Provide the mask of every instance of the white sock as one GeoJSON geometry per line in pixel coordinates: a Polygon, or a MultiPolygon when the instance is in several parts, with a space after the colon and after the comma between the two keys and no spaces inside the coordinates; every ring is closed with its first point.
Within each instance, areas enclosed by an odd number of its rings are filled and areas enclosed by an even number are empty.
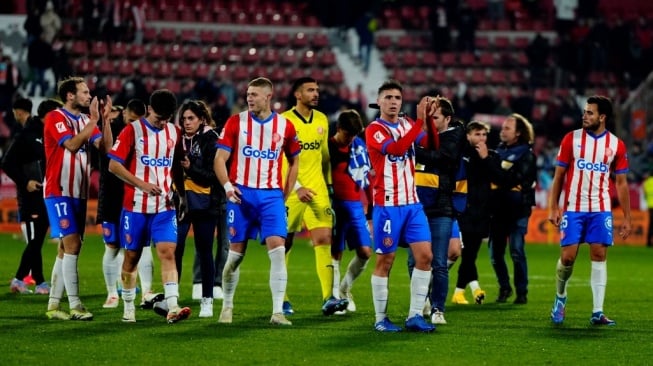
{"type": "Polygon", "coordinates": [[[134,288],[129,289],[125,288],[123,288],[122,293],[122,298],[126,307],[128,302],[133,303],[136,297],[136,289],[134,288]]]}
{"type": "Polygon", "coordinates": [[[169,311],[179,308],[178,302],[179,292],[178,282],[168,282],[164,284],[164,293],[166,301],[167,302],[169,311]]]}
{"type": "Polygon", "coordinates": [[[476,280],[469,282],[469,286],[473,294],[475,291],[480,289],[480,285],[478,281],[476,280]]]}
{"type": "Polygon", "coordinates": [[[604,301],[607,282],[607,262],[605,261],[601,262],[593,261],[591,263],[591,277],[590,281],[592,290],[593,298],[593,313],[603,311],[603,305],[604,301]]]}
{"type": "Polygon", "coordinates": [[[560,297],[567,297],[567,285],[568,281],[572,274],[573,270],[573,266],[564,266],[559,258],[556,267],[556,283],[557,295],[560,297]]]}
{"type": "Polygon", "coordinates": [[[143,296],[151,291],[153,278],[153,260],[151,247],[148,246],[143,248],[142,252],[141,257],[138,263],[138,272],[140,279],[141,288],[142,292],[141,293],[143,296]]]}
{"type": "Polygon", "coordinates": [[[464,293],[465,289],[463,289],[456,287],[455,289],[455,293],[464,293]]]}
{"type": "Polygon", "coordinates": [[[332,294],[335,297],[339,299],[341,297],[339,296],[340,290],[339,292],[340,284],[340,261],[332,258],[333,273],[333,277],[332,294]]]}
{"type": "Polygon", "coordinates": [[[373,296],[373,301],[374,305],[376,322],[382,321],[386,317],[388,297],[388,277],[381,277],[374,275],[371,276],[371,281],[373,296]]]}
{"type": "Polygon", "coordinates": [[[286,290],[288,277],[287,274],[287,270],[285,262],[285,246],[281,246],[267,252],[271,262],[270,271],[270,276],[269,283],[272,295],[273,314],[282,313],[283,311],[282,306],[286,290]]]}
{"type": "Polygon", "coordinates": [[[71,309],[76,307],[82,303],[79,297],[78,267],[77,267],[78,255],[64,253],[62,263],[63,280],[68,297],[69,304],[71,309]]]}
{"type": "Polygon", "coordinates": [[[223,292],[224,296],[223,303],[223,307],[229,307],[233,308],[233,300],[235,292],[239,279],[239,266],[243,259],[243,254],[230,250],[223,270],[223,292]]]}
{"type": "Polygon", "coordinates": [[[105,245],[105,249],[104,254],[102,260],[102,265],[106,288],[108,296],[113,296],[117,297],[117,282],[121,271],[121,267],[122,263],[117,260],[117,256],[120,250],[119,248],[112,248],[105,245]]]}
{"type": "Polygon", "coordinates": [[[416,315],[421,315],[428,294],[430,278],[431,278],[431,272],[422,270],[415,268],[412,275],[411,280],[410,308],[409,309],[408,319],[416,315]]]}
{"type": "Polygon", "coordinates": [[[65,288],[63,279],[62,264],[62,259],[56,256],[55,261],[53,267],[51,278],[51,288],[49,296],[48,306],[48,310],[53,310],[59,308],[60,301],[63,296],[64,290],[65,288]]]}
{"type": "Polygon", "coordinates": [[[358,257],[359,256],[354,256],[349,263],[345,276],[343,278],[340,288],[343,292],[348,292],[350,291],[354,281],[359,277],[366,267],[368,260],[364,260],[358,257]]]}

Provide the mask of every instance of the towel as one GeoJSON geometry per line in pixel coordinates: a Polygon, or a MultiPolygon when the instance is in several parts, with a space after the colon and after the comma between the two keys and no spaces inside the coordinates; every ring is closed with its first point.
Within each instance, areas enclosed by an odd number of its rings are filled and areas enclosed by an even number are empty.
{"type": "Polygon", "coordinates": [[[363,140],[359,137],[355,137],[350,146],[350,158],[348,166],[348,173],[360,188],[364,189],[370,185],[368,174],[371,169],[370,160],[366,146],[363,140]]]}

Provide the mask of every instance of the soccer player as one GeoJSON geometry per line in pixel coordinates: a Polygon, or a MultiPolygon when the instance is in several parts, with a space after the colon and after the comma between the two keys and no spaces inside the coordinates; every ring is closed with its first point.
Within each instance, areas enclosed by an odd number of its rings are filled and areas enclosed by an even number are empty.
{"type": "MultiPolygon", "coordinates": [[[[294,234],[301,231],[303,223],[310,233],[315,253],[317,274],[321,285],[323,305],[322,309],[323,315],[331,315],[335,312],[345,310],[349,300],[337,298],[337,293],[333,293],[334,271],[331,255],[331,236],[333,224],[333,215],[326,182],[329,166],[328,133],[328,117],[316,109],[319,97],[319,87],[317,81],[309,77],[304,77],[296,80],[293,85],[292,90],[296,99],[296,106],[281,114],[293,124],[300,142],[301,150],[298,177],[292,193],[288,198],[286,204],[288,216],[288,236],[286,242],[287,259],[293,244],[294,234]]],[[[287,298],[284,304],[284,314],[289,315],[294,312],[287,298]]]]}
{"type": "Polygon", "coordinates": [[[333,190],[333,207],[336,218],[333,241],[331,251],[333,258],[334,280],[333,292],[339,294],[339,298],[348,300],[347,311],[354,312],[356,308],[351,293],[351,288],[354,282],[364,270],[371,255],[371,238],[367,220],[371,220],[372,210],[372,191],[370,182],[371,166],[367,149],[363,140],[358,136],[363,130],[363,124],[360,115],[354,110],[345,110],[339,115],[335,135],[328,139],[329,154],[331,166],[331,179],[333,190]],[[356,254],[349,262],[345,276],[340,282],[339,266],[346,243],[351,250],[355,250],[356,254]],[[368,206],[366,213],[361,201],[361,189],[367,197],[368,206]]]}
{"type": "Polygon", "coordinates": [[[34,292],[38,294],[49,295],[50,288],[43,275],[42,251],[43,243],[49,224],[42,191],[43,175],[45,168],[45,153],[43,145],[43,134],[44,126],[42,120],[48,112],[62,106],[61,102],[51,99],[44,100],[38,107],[38,116],[31,117],[32,103],[29,99],[20,98],[13,103],[13,111],[15,118],[24,128],[17,133],[12,143],[5,153],[2,162],[2,168],[9,178],[15,182],[19,209],[19,219],[26,244],[15,276],[10,285],[11,292],[24,293],[32,293],[23,281],[24,277],[29,275],[30,271],[37,285],[34,292]]]}
{"type": "MultiPolygon", "coordinates": [[[[107,291],[107,298],[102,307],[107,308],[116,308],[119,304],[117,285],[124,256],[120,252],[120,245],[118,231],[124,191],[123,182],[108,170],[109,160],[107,154],[100,154],[100,182],[97,220],[102,226],[105,249],[102,261],[103,272],[107,291]]],[[[106,146],[112,146],[114,141],[127,123],[137,120],[145,115],[146,109],[145,103],[137,99],[131,99],[124,110],[121,106],[113,106],[109,121],[103,121],[102,130],[106,146]]],[[[152,282],[153,262],[150,247],[148,246],[143,249],[143,254],[139,262],[138,268],[142,291],[142,299],[141,306],[146,308],[152,305],[153,301],[145,302],[146,299],[152,300],[151,287],[152,282]]],[[[163,299],[160,294],[158,300],[163,299]]]]}
{"type": "Polygon", "coordinates": [[[426,117],[432,106],[430,98],[424,97],[417,106],[417,118],[415,122],[407,118],[399,116],[402,104],[402,87],[398,82],[390,80],[379,86],[377,102],[380,108],[380,116],[366,128],[366,142],[368,146],[371,163],[375,173],[372,185],[374,189],[373,230],[373,239],[376,256],[376,262],[371,281],[376,321],[373,327],[380,332],[400,332],[402,328],[392,323],[387,316],[388,290],[388,280],[399,242],[408,243],[415,259],[415,267],[411,279],[410,304],[408,317],[405,324],[407,329],[424,332],[432,332],[436,327],[426,322],[421,314],[428,291],[429,282],[431,275],[431,236],[426,216],[417,196],[414,177],[415,173],[415,142],[428,146],[426,135],[422,130],[426,117]]]}
{"type": "Polygon", "coordinates": [[[580,243],[588,243],[590,247],[591,270],[590,281],[593,297],[593,307],[590,323],[594,325],[615,325],[615,321],[606,317],[603,312],[603,306],[607,281],[607,269],[606,260],[608,247],[613,246],[613,219],[609,189],[609,181],[611,172],[615,175],[618,198],[624,217],[618,233],[622,239],[626,239],[631,231],[631,212],[627,179],[628,167],[626,148],[624,142],[606,129],[606,124],[612,120],[614,111],[610,99],[603,96],[593,96],[588,98],[583,112],[582,127],[566,134],[561,143],[557,158],[557,163],[550,195],[549,210],[549,221],[560,228],[561,238],[561,255],[556,266],[557,291],[551,314],[553,324],[560,324],[564,321],[567,298],[567,283],[572,273],[580,243]],[[560,208],[560,195],[564,190],[562,214],[560,208]]]}
{"type": "Polygon", "coordinates": [[[272,82],[265,78],[259,77],[249,82],[247,92],[248,110],[232,116],[228,119],[218,140],[214,168],[217,178],[224,187],[227,199],[227,223],[229,230],[230,250],[223,273],[223,284],[224,298],[219,323],[232,323],[235,290],[239,282],[240,265],[246,252],[248,239],[256,239],[259,234],[261,241],[266,244],[271,264],[269,282],[272,295],[272,315],[269,323],[277,325],[292,325],[283,314],[282,305],[287,284],[287,271],[284,256],[285,251],[284,240],[287,234],[287,222],[284,213],[284,199],[289,196],[297,178],[299,145],[293,124],[272,110],[270,105],[273,92],[272,82]],[[281,164],[282,160],[281,153],[285,155],[289,163],[288,175],[282,192],[281,164]],[[226,164],[231,159],[229,171],[226,164]]]}
{"type": "MultiPolygon", "coordinates": [[[[89,156],[90,145],[104,149],[101,133],[97,126],[100,115],[98,97],[91,98],[89,89],[83,78],[71,77],[60,81],[58,88],[58,95],[64,103],[63,107],[52,111],[46,115],[44,122],[44,144],[46,160],[45,178],[43,187],[46,207],[48,214],[52,238],[59,238],[59,251],[53,267],[52,284],[46,315],[49,319],[71,320],[92,320],[93,316],[84,306],[79,298],[78,257],[81,248],[85,228],[86,212],[86,202],[88,195],[91,168],[89,156]],[[63,295],[64,288],[67,293],[70,307],[70,315],[60,309],[60,300],[63,295]],[[82,114],[81,110],[90,106],[90,115],[82,114]]],[[[106,118],[111,107],[110,101],[102,112],[106,118]]]]}
{"type": "Polygon", "coordinates": [[[123,284],[122,297],[124,303],[123,322],[135,322],[136,267],[141,255],[142,248],[152,240],[160,260],[165,299],[169,309],[166,318],[168,323],[174,323],[189,317],[191,312],[190,308],[178,306],[178,276],[174,255],[177,238],[177,217],[172,195],[172,182],[180,193],[180,206],[184,206],[184,188],[181,161],[183,154],[181,130],[173,124],[168,122],[176,108],[176,98],[170,90],[162,89],[153,92],[150,98],[146,117],[127,124],[121,132],[108,155],[110,159],[109,170],[123,181],[125,190],[120,225],[121,244],[125,250],[121,276],[123,284]]]}

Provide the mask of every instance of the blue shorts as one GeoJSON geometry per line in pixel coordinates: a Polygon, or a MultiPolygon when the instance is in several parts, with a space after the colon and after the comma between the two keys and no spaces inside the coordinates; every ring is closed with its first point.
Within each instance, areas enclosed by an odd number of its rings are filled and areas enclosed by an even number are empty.
{"type": "Polygon", "coordinates": [[[235,243],[244,243],[250,239],[256,239],[260,233],[261,242],[265,244],[265,239],[271,236],[287,237],[287,219],[286,210],[284,202],[283,193],[280,189],[255,189],[237,185],[242,194],[240,204],[236,204],[228,201],[226,209],[228,233],[230,242],[235,243]]]}
{"type": "Polygon", "coordinates": [[[176,211],[172,210],[156,213],[147,214],[128,211],[123,209],[121,215],[121,246],[126,249],[137,251],[148,245],[152,241],[156,247],[156,244],[164,242],[177,244],[177,224],[176,211]]]}
{"type": "Polygon", "coordinates": [[[334,228],[334,235],[332,243],[332,253],[338,253],[345,250],[345,242],[350,250],[364,246],[365,247],[371,247],[371,240],[370,233],[363,207],[362,202],[358,201],[348,201],[334,200],[332,205],[335,212],[335,216],[336,220],[334,228]]]}
{"type": "Polygon", "coordinates": [[[461,238],[461,234],[459,225],[457,220],[455,218],[452,222],[452,226],[451,239],[459,239],[461,238]]]}
{"type": "Polygon", "coordinates": [[[399,243],[403,243],[410,244],[418,242],[431,242],[431,235],[427,218],[420,203],[411,205],[397,206],[374,206],[373,215],[373,237],[375,253],[380,254],[387,254],[396,252],[399,243]]]}
{"type": "Polygon", "coordinates": [[[566,211],[563,215],[560,226],[561,242],[561,247],[577,244],[585,243],[594,244],[613,245],[613,224],[611,212],[574,212],[566,211]]]}
{"type": "Polygon", "coordinates": [[[116,229],[116,223],[112,222],[103,221],[102,223],[102,227],[103,239],[105,244],[114,244],[118,243],[118,233],[116,229]]]}
{"type": "Polygon", "coordinates": [[[87,200],[69,197],[49,197],[45,199],[45,203],[50,225],[52,238],[62,238],[67,235],[78,234],[83,238],[85,230],[86,220],[87,200]]]}

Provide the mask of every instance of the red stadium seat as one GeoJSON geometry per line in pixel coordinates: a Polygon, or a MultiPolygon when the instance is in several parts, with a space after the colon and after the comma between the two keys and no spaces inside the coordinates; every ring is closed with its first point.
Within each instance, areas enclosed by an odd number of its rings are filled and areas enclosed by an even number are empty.
{"type": "Polygon", "coordinates": [[[234,37],[233,41],[234,45],[240,47],[245,46],[251,44],[252,40],[252,35],[251,33],[246,31],[241,31],[243,32],[237,32],[234,37]]]}
{"type": "Polygon", "coordinates": [[[165,43],[170,43],[176,41],[176,30],[173,28],[161,28],[158,35],[158,42],[165,43]]]}
{"type": "Polygon", "coordinates": [[[336,57],[334,52],[330,50],[324,50],[319,56],[319,62],[320,66],[327,68],[336,65],[336,57]]]}
{"type": "Polygon", "coordinates": [[[488,51],[480,54],[479,59],[479,64],[484,67],[492,67],[496,66],[497,60],[494,53],[488,51]]]}
{"type": "Polygon", "coordinates": [[[208,77],[210,71],[210,67],[207,64],[199,62],[201,63],[196,64],[193,69],[193,77],[196,79],[204,79],[208,77]]]}
{"type": "Polygon", "coordinates": [[[273,37],[273,45],[276,47],[288,47],[290,44],[290,37],[288,33],[280,32],[281,33],[276,33],[273,37]]]}
{"type": "Polygon", "coordinates": [[[377,47],[381,50],[385,50],[391,47],[392,47],[393,43],[392,38],[388,35],[380,35],[376,37],[376,41],[375,42],[377,47]]]}
{"type": "Polygon", "coordinates": [[[153,71],[153,68],[151,62],[147,61],[141,61],[143,62],[139,62],[137,69],[137,70],[139,74],[144,76],[148,76],[152,75],[153,71]]]}
{"type": "Polygon", "coordinates": [[[402,52],[399,56],[399,58],[401,61],[402,66],[410,68],[414,67],[417,65],[418,61],[415,51],[409,50],[407,50],[402,52]]]}
{"type": "Polygon", "coordinates": [[[417,68],[415,70],[414,68],[411,78],[411,84],[418,85],[422,85],[427,83],[428,79],[427,74],[425,69],[421,69],[417,68]]]}
{"type": "Polygon", "coordinates": [[[398,61],[396,56],[394,52],[384,52],[382,57],[382,61],[384,65],[387,69],[392,69],[398,66],[398,61]]]}
{"type": "Polygon", "coordinates": [[[234,63],[238,63],[242,60],[242,56],[239,50],[240,49],[233,48],[229,48],[225,53],[223,58],[225,62],[234,63]]]}
{"type": "Polygon", "coordinates": [[[164,58],[165,56],[165,50],[163,45],[157,44],[151,44],[149,48],[146,55],[145,54],[146,58],[153,60],[159,60],[164,58]]]}
{"type": "Polygon", "coordinates": [[[442,53],[440,56],[440,63],[442,66],[449,67],[455,66],[457,62],[456,59],[456,54],[451,52],[445,52],[447,53],[442,53]]]}
{"type": "Polygon", "coordinates": [[[306,34],[302,32],[298,32],[292,40],[292,46],[299,49],[304,48],[308,45],[308,38],[306,34]]]}
{"type": "Polygon", "coordinates": [[[395,68],[393,72],[392,73],[392,79],[396,80],[402,84],[407,84],[408,80],[409,80],[408,75],[406,69],[399,67],[401,68],[395,68]]]}
{"type": "Polygon", "coordinates": [[[262,51],[262,55],[260,59],[261,63],[265,65],[271,65],[276,64],[279,60],[279,55],[276,49],[270,47],[262,51]]]}
{"type": "Polygon", "coordinates": [[[340,84],[344,82],[344,77],[343,72],[339,69],[334,68],[330,70],[328,75],[327,78],[328,81],[334,84],[340,84]]]}
{"type": "Polygon", "coordinates": [[[248,64],[253,64],[258,62],[261,55],[260,54],[257,49],[252,47],[253,48],[247,48],[243,50],[242,59],[243,63],[248,64]]]}
{"type": "Polygon", "coordinates": [[[218,31],[215,38],[215,42],[219,45],[228,45],[232,43],[233,36],[231,32],[227,31],[218,31]]]}
{"type": "Polygon", "coordinates": [[[87,46],[87,42],[83,40],[75,40],[70,43],[69,49],[69,53],[73,56],[77,57],[82,56],[87,54],[88,50],[87,46]]]}
{"type": "Polygon", "coordinates": [[[271,44],[271,40],[272,38],[269,32],[259,32],[254,35],[252,42],[255,46],[260,47],[266,47],[270,45],[271,44]]]}
{"type": "Polygon", "coordinates": [[[436,83],[437,84],[444,84],[446,81],[446,73],[444,69],[443,68],[439,68],[435,70],[434,70],[432,75],[431,78],[432,82],[436,83]]]}
{"type": "Polygon", "coordinates": [[[119,93],[122,89],[122,80],[118,78],[107,78],[106,81],[106,86],[109,93],[114,94],[119,93]]]}
{"type": "Polygon", "coordinates": [[[145,43],[150,43],[156,41],[158,32],[156,28],[145,28],[143,32],[143,39],[145,43]]]}
{"type": "Polygon", "coordinates": [[[156,64],[157,65],[153,68],[154,74],[157,77],[163,78],[167,78],[173,75],[172,68],[171,64],[165,61],[161,61],[156,64]]]}
{"type": "Polygon", "coordinates": [[[166,55],[167,59],[174,61],[177,61],[183,58],[185,53],[180,44],[173,44],[169,46],[168,46],[166,50],[166,55]]]}
{"type": "Polygon", "coordinates": [[[132,45],[128,46],[127,57],[133,59],[139,59],[144,57],[145,53],[145,49],[143,45],[137,44],[130,44],[132,45]]]}
{"type": "Polygon", "coordinates": [[[215,35],[213,31],[209,29],[201,29],[199,33],[199,39],[202,44],[206,45],[211,44],[213,43],[215,39],[215,35]]]}
{"type": "Polygon", "coordinates": [[[106,43],[102,41],[96,41],[92,43],[90,51],[90,55],[95,58],[98,58],[107,56],[108,52],[108,47],[106,43]]]}
{"type": "Polygon", "coordinates": [[[281,55],[280,63],[286,66],[295,65],[297,61],[297,56],[294,50],[290,49],[289,49],[281,55]]]}
{"type": "Polygon", "coordinates": [[[317,33],[313,36],[311,44],[314,48],[320,49],[328,46],[329,44],[329,40],[327,35],[323,33],[317,33]]]}
{"type": "Polygon", "coordinates": [[[316,63],[316,55],[314,51],[310,50],[307,51],[302,53],[300,64],[304,67],[309,67],[307,68],[313,67],[316,63]]]}
{"type": "Polygon", "coordinates": [[[81,59],[80,61],[76,63],[75,70],[78,74],[85,75],[86,75],[92,72],[95,72],[95,67],[94,62],[88,59],[81,59]]]}
{"type": "Polygon", "coordinates": [[[101,75],[105,75],[112,74],[115,70],[115,68],[113,62],[112,62],[107,59],[101,59],[98,63],[96,68],[96,72],[101,75]]]}
{"type": "Polygon", "coordinates": [[[180,33],[180,42],[185,43],[197,43],[198,41],[198,33],[196,30],[192,29],[182,29],[180,33]]]}
{"type": "Polygon", "coordinates": [[[123,61],[119,61],[117,68],[118,74],[119,74],[124,77],[132,76],[134,73],[134,66],[133,61],[129,60],[121,60],[123,61]]]}
{"type": "Polygon", "coordinates": [[[185,62],[179,62],[176,67],[175,73],[175,77],[180,79],[184,79],[189,78],[192,76],[192,69],[191,65],[185,62]]]}
{"type": "Polygon", "coordinates": [[[196,45],[192,45],[187,47],[186,51],[184,54],[184,58],[188,61],[192,61],[192,62],[201,60],[203,56],[203,50],[201,46],[196,45]]]}
{"type": "Polygon", "coordinates": [[[214,63],[222,60],[223,56],[223,54],[222,49],[216,46],[213,46],[206,51],[205,57],[207,62],[209,62],[214,63]]]}
{"type": "Polygon", "coordinates": [[[468,52],[464,52],[460,54],[459,60],[459,64],[463,66],[472,67],[470,66],[475,66],[476,62],[475,55],[472,53],[468,52]]]}
{"type": "Polygon", "coordinates": [[[431,51],[427,51],[422,54],[421,61],[421,65],[425,67],[432,68],[437,66],[438,65],[436,52],[431,51]]]}
{"type": "Polygon", "coordinates": [[[127,55],[127,47],[125,43],[120,42],[116,42],[111,45],[109,53],[110,57],[116,59],[122,59],[126,57],[127,55]]]}

